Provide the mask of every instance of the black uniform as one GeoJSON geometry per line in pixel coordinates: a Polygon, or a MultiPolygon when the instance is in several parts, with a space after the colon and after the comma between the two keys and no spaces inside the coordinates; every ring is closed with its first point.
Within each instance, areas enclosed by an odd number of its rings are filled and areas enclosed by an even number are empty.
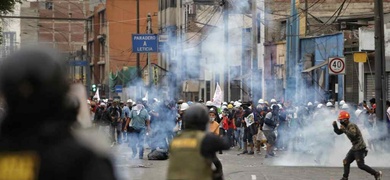
{"type": "Polygon", "coordinates": [[[86,103],[69,94],[70,86],[66,72],[66,67],[63,60],[54,53],[48,51],[27,49],[10,56],[3,60],[0,66],[0,94],[4,94],[4,99],[7,105],[7,111],[0,125],[0,179],[11,179],[24,180],[29,179],[52,180],[111,179],[115,179],[113,168],[109,159],[98,155],[80,144],[71,134],[71,126],[78,124],[76,120],[79,112],[80,103],[86,103]]]}

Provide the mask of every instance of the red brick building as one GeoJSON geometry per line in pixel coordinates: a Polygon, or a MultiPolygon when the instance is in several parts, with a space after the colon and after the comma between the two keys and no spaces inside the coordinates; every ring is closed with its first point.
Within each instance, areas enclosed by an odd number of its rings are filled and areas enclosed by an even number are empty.
{"type": "MultiPolygon", "coordinates": [[[[100,93],[104,95],[108,94],[109,76],[110,73],[116,74],[120,71],[129,67],[136,67],[136,54],[132,52],[132,34],[137,34],[136,4],[136,0],[106,0],[106,4],[96,4],[87,17],[88,19],[87,32],[88,36],[87,51],[87,55],[90,61],[91,75],[92,83],[99,85],[104,90],[100,93]]],[[[152,0],[140,0],[140,33],[146,33],[146,29],[147,23],[146,18],[148,13],[151,13],[152,17],[152,25],[153,33],[159,33],[157,16],[158,8],[158,1],[152,0]]],[[[147,63],[146,54],[141,54],[140,63],[140,67],[143,68],[147,63]]],[[[157,63],[157,52],[151,56],[151,63],[157,63]]]]}

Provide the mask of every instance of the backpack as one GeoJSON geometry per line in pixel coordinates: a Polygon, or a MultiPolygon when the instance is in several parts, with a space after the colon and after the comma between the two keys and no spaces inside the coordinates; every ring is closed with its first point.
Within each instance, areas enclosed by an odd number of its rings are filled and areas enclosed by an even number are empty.
{"type": "Polygon", "coordinates": [[[266,125],[271,127],[274,128],[276,127],[276,123],[274,119],[276,118],[273,116],[270,118],[265,118],[264,122],[266,125]]]}
{"type": "Polygon", "coordinates": [[[148,156],[148,160],[167,160],[168,158],[168,152],[157,150],[155,150],[151,152],[146,156],[148,156]]]}

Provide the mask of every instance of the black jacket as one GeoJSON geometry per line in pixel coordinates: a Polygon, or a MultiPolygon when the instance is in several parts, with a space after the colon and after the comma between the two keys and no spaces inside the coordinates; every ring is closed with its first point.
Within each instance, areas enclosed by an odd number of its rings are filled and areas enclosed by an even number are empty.
{"type": "MultiPolygon", "coordinates": [[[[32,174],[32,179],[47,180],[70,180],[93,180],[97,179],[108,180],[115,179],[113,166],[108,158],[97,154],[83,146],[72,136],[69,130],[65,128],[59,123],[50,123],[43,126],[34,127],[32,131],[26,132],[21,131],[12,135],[0,136],[0,160],[5,161],[9,160],[9,157],[16,157],[21,160],[19,166],[15,165],[19,171],[29,172],[33,166],[23,166],[24,162],[32,162],[28,159],[34,159],[35,167],[38,173],[32,174]],[[20,167],[24,167],[24,170],[20,170],[20,167]]],[[[21,179],[16,172],[7,174],[15,178],[1,176],[6,179],[21,179]]],[[[7,168],[12,170],[11,165],[7,168]]]]}

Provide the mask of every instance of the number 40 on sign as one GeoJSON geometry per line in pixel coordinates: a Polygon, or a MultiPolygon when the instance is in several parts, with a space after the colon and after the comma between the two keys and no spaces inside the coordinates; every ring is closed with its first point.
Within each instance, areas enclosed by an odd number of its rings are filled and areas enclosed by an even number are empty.
{"type": "Polygon", "coordinates": [[[337,75],[344,74],[345,74],[345,70],[346,66],[345,62],[345,58],[329,58],[328,66],[329,70],[329,74],[337,75]]]}

